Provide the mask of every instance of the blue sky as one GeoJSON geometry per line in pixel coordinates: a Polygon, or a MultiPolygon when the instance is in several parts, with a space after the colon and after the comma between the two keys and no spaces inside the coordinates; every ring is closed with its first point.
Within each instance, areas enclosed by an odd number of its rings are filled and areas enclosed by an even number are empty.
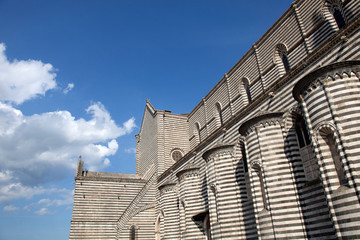
{"type": "Polygon", "coordinates": [[[78,156],[82,155],[87,168],[98,171],[135,173],[134,135],[138,133],[147,97],[156,109],[169,110],[175,113],[189,113],[201,99],[281,15],[290,5],[291,1],[260,1],[164,0],[145,1],[99,0],[54,1],[42,0],[0,0],[0,240],[67,239],[70,227],[75,166],[78,156]]]}

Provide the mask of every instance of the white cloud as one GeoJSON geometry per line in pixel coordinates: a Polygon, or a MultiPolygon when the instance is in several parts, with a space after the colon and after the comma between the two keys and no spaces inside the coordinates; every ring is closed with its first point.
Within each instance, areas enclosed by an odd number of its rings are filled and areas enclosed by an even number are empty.
{"type": "Polygon", "coordinates": [[[50,212],[49,209],[44,207],[45,208],[42,208],[34,213],[38,214],[36,215],[42,215],[40,216],[48,215],[52,215],[53,213],[54,212],[50,212]]]}
{"type": "Polygon", "coordinates": [[[54,72],[55,70],[51,64],[35,60],[15,60],[10,62],[5,54],[6,47],[4,43],[0,43],[0,100],[17,104],[21,104],[25,101],[40,95],[45,95],[45,92],[56,87],[57,84],[55,79],[56,75],[54,72]]]}
{"type": "Polygon", "coordinates": [[[17,211],[19,208],[15,206],[11,205],[6,205],[8,206],[4,206],[3,210],[9,212],[13,211],[17,211]]]}
{"type": "Polygon", "coordinates": [[[136,153],[136,148],[130,148],[123,150],[127,153],[133,154],[136,153]]]}
{"type": "MultiPolygon", "coordinates": [[[[36,195],[52,194],[51,198],[43,198],[42,202],[24,207],[25,210],[29,210],[35,205],[46,205],[36,213],[42,215],[51,214],[47,207],[67,205],[71,203],[73,198],[67,189],[47,188],[42,184],[61,180],[74,172],[78,156],[82,155],[89,170],[100,170],[111,165],[109,157],[115,154],[119,148],[116,138],[132,132],[136,126],[134,118],[129,118],[121,127],[117,125],[103,105],[99,102],[94,103],[86,109],[90,119],[76,118],[68,111],[47,112],[25,116],[20,109],[16,108],[13,104],[20,104],[28,100],[44,94],[48,91],[57,87],[53,65],[34,60],[19,60],[9,61],[5,53],[5,45],[0,42],[0,185],[0,203],[10,202],[15,199],[23,198],[30,199],[36,195]]],[[[70,82],[63,91],[65,94],[73,89],[74,84],[70,82]]]]}
{"type": "Polygon", "coordinates": [[[136,126],[134,118],[131,118],[120,127],[113,121],[110,115],[102,104],[98,102],[91,105],[86,111],[91,115],[89,121],[82,118],[77,119],[67,111],[48,112],[29,116],[23,115],[21,111],[9,105],[0,102],[0,157],[0,169],[4,169],[0,172],[0,202],[21,197],[25,197],[30,198],[35,195],[41,194],[49,190],[39,187],[35,187],[39,184],[46,183],[62,179],[75,169],[78,156],[82,155],[86,163],[89,170],[100,170],[110,165],[110,161],[108,157],[114,155],[118,149],[117,137],[131,133],[136,126]]]}
{"type": "Polygon", "coordinates": [[[66,94],[71,91],[74,87],[74,84],[72,83],[68,83],[67,87],[63,90],[63,93],[66,94]]]}

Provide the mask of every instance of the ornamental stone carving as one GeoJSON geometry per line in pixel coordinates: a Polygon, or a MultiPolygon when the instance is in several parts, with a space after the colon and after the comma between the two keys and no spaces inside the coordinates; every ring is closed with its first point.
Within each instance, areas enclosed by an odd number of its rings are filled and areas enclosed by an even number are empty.
{"type": "Polygon", "coordinates": [[[203,157],[204,160],[208,162],[208,161],[212,160],[217,157],[222,157],[228,155],[230,155],[232,158],[234,155],[234,146],[233,144],[229,144],[219,143],[204,153],[202,157],[203,157]]]}
{"type": "Polygon", "coordinates": [[[188,178],[193,177],[199,177],[199,169],[201,168],[195,165],[190,164],[184,169],[178,172],[176,175],[178,177],[179,181],[182,181],[188,178]]]}
{"type": "Polygon", "coordinates": [[[242,136],[246,136],[251,132],[255,130],[255,128],[269,126],[279,124],[280,126],[283,125],[283,120],[282,122],[283,116],[283,112],[274,112],[272,113],[267,113],[260,115],[257,116],[251,119],[246,121],[240,126],[239,131],[242,136]]]}
{"type": "Polygon", "coordinates": [[[344,62],[339,62],[325,66],[314,71],[304,77],[296,83],[293,89],[293,97],[299,102],[301,102],[301,99],[307,95],[320,86],[325,85],[328,80],[335,80],[339,78],[343,78],[346,73],[347,77],[348,77],[354,74],[359,78],[360,68],[360,61],[348,61],[344,62]]]}
{"type": "Polygon", "coordinates": [[[164,194],[170,192],[176,192],[177,187],[176,184],[176,183],[168,181],[169,182],[166,182],[160,186],[158,187],[160,188],[158,188],[161,194],[164,194]]]}

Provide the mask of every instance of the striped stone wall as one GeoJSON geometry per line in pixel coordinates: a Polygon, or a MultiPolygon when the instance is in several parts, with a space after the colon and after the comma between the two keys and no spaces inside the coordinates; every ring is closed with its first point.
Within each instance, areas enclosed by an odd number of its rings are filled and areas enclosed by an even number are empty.
{"type": "Polygon", "coordinates": [[[321,68],[307,76],[297,83],[294,89],[294,96],[299,100],[306,115],[306,120],[311,129],[313,138],[314,146],[319,162],[321,177],[323,184],[333,223],[336,230],[337,237],[342,238],[355,238],[359,237],[359,219],[360,209],[358,206],[360,201],[359,188],[359,180],[357,172],[359,163],[357,150],[359,142],[358,140],[360,92],[359,91],[360,61],[350,61],[337,63],[321,68]],[[342,129],[352,129],[347,131],[342,129]],[[347,153],[349,148],[350,154],[347,153]],[[355,152],[351,151],[356,148],[355,152]]]}
{"type": "Polygon", "coordinates": [[[136,174],[130,175],[95,173],[85,176],[83,171],[77,171],[73,216],[69,239],[129,239],[131,229],[135,228],[137,239],[333,239],[360,239],[359,160],[360,138],[359,134],[360,94],[359,71],[360,49],[360,2],[356,0],[297,0],[224,76],[188,115],[177,115],[170,112],[157,110],[147,101],[140,133],[136,137],[136,174]],[[334,5],[342,13],[345,25],[340,27],[332,14],[334,5]],[[289,66],[288,72],[279,56],[279,47],[286,55],[289,66]],[[178,162],[172,159],[171,152],[177,149],[184,155],[178,162]],[[124,190],[126,180],[128,189],[124,190]]]}
{"type": "Polygon", "coordinates": [[[119,216],[126,208],[146,182],[136,175],[126,174],[103,173],[87,171],[79,170],[79,174],[75,179],[75,187],[73,211],[69,239],[115,239],[116,235],[116,226],[119,216]]]}
{"type": "Polygon", "coordinates": [[[151,104],[147,102],[145,107],[143,119],[139,134],[136,136],[137,140],[136,147],[136,173],[140,175],[144,175],[152,164],[156,164],[157,166],[158,148],[157,142],[158,136],[157,122],[156,115],[156,111],[151,104]]]}
{"type": "MultiPolygon", "coordinates": [[[[359,203],[356,196],[357,185],[353,184],[352,190],[336,195],[334,204],[330,202],[327,189],[320,170],[321,158],[332,158],[331,154],[323,157],[316,148],[319,144],[309,123],[302,104],[297,102],[293,96],[294,85],[307,75],[312,75],[316,69],[338,62],[360,59],[359,42],[359,21],[355,16],[359,10],[359,1],[343,1],[343,12],[346,16],[346,27],[339,29],[331,23],[332,19],[322,13],[324,9],[323,1],[295,1],[289,9],[202,100],[189,115],[189,139],[191,151],[159,177],[158,186],[168,181],[175,182],[180,190],[180,184],[175,176],[190,164],[198,165],[201,180],[201,194],[207,198],[202,201],[209,212],[212,239],[269,239],[276,238],[291,239],[295,238],[308,239],[334,239],[344,237],[356,238],[359,234],[356,217],[347,210],[346,205],[359,203]],[[277,123],[266,122],[259,127],[259,135],[242,137],[238,130],[244,123],[272,113],[280,113],[277,123]],[[202,155],[208,151],[216,151],[219,143],[233,145],[233,156],[218,162],[220,168],[213,168],[215,160],[204,161],[202,155]],[[290,67],[290,72],[282,72],[274,58],[275,46],[280,42],[286,45],[290,67]],[[296,121],[301,118],[306,120],[306,127],[311,137],[309,146],[300,150],[295,128],[296,121]],[[268,209],[264,210],[258,172],[259,168],[251,168],[250,159],[257,159],[260,153],[264,156],[260,159],[266,204],[268,209]],[[229,209],[227,214],[237,220],[229,224],[229,218],[222,219],[218,211],[222,203],[229,209]],[[224,125],[217,124],[215,110],[216,103],[220,103],[223,111],[224,125]],[[242,86],[242,78],[249,79],[252,102],[248,101],[242,86]],[[310,161],[316,163],[311,169],[313,176],[306,175],[304,166],[308,167],[310,161]],[[200,123],[201,139],[196,138],[195,123],[200,123]],[[225,173],[223,182],[215,177],[217,171],[225,173]],[[216,199],[219,187],[225,196],[223,200],[216,199]],[[338,215],[333,206],[340,208],[338,215]],[[232,236],[223,234],[231,231],[232,236]],[[245,145],[245,151],[240,149],[245,145]],[[247,161],[247,171],[244,165],[247,161]],[[247,159],[242,156],[248,154],[247,159]]],[[[355,142],[358,124],[358,79],[341,78],[346,80],[328,90],[341,98],[336,104],[343,112],[335,114],[339,129],[354,134],[352,144],[347,151],[354,152],[353,156],[358,156],[355,142]],[[345,119],[350,122],[348,126],[340,125],[345,119]]],[[[351,172],[355,181],[357,174],[357,164],[354,157],[351,170],[344,166],[346,173],[351,172]]],[[[314,103],[314,114],[320,114],[316,108],[322,109],[327,107],[317,99],[314,103]]],[[[189,223],[180,217],[180,227],[189,223]]],[[[201,239],[208,239],[204,232],[201,239]]],[[[325,172],[331,174],[334,179],[334,173],[325,172]]]]}

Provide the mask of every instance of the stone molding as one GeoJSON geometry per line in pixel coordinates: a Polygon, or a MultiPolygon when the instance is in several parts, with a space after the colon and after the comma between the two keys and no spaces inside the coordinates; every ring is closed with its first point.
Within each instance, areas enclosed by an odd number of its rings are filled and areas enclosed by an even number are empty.
{"type": "Polygon", "coordinates": [[[160,186],[158,188],[161,194],[164,194],[170,192],[176,192],[177,188],[176,183],[168,181],[169,182],[166,182],[160,186]]]}
{"type": "Polygon", "coordinates": [[[178,172],[176,175],[180,182],[190,177],[198,177],[199,175],[199,171],[200,167],[195,165],[188,165],[186,168],[178,172]]]}
{"type": "Polygon", "coordinates": [[[260,115],[250,119],[246,121],[242,124],[241,125],[239,129],[239,133],[244,136],[247,136],[250,132],[254,131],[255,128],[261,125],[264,126],[276,125],[277,124],[281,125],[283,120],[283,112],[274,112],[272,113],[264,113],[260,115]]]}
{"type": "Polygon", "coordinates": [[[293,96],[299,103],[302,97],[306,96],[311,91],[322,85],[327,81],[329,77],[334,80],[339,77],[342,78],[345,73],[347,76],[351,76],[351,73],[355,73],[359,79],[360,65],[360,61],[346,61],[344,62],[340,62],[334,63],[318,69],[308,74],[296,83],[293,89],[293,96]]]}
{"type": "Polygon", "coordinates": [[[219,143],[212,148],[206,151],[202,156],[204,160],[208,162],[210,160],[216,157],[220,157],[225,155],[229,155],[233,156],[234,152],[233,147],[234,149],[234,144],[229,144],[219,143]]]}

